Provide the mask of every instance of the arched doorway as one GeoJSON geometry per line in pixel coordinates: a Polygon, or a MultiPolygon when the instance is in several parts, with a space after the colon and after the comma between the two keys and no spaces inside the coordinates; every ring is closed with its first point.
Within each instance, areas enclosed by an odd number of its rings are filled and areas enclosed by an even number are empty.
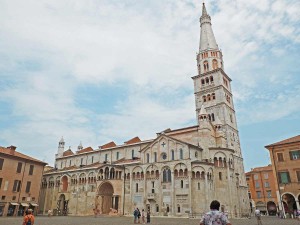
{"type": "Polygon", "coordinates": [[[268,203],[267,201],[267,207],[268,215],[275,216],[277,213],[277,209],[276,205],[273,201],[269,201],[268,203]]]}
{"type": "Polygon", "coordinates": [[[284,205],[284,209],[287,217],[289,218],[293,215],[295,210],[297,210],[297,208],[295,198],[292,194],[288,193],[286,193],[282,195],[282,200],[284,205]]]}
{"type": "Polygon", "coordinates": [[[67,215],[68,213],[68,200],[65,199],[65,195],[63,194],[61,194],[58,201],[57,202],[57,214],[60,215],[67,215]]]}
{"type": "MultiPolygon", "coordinates": [[[[108,182],[104,182],[99,188],[98,195],[101,196],[97,198],[100,198],[100,203],[99,205],[100,209],[100,213],[105,214],[109,214],[110,210],[111,207],[112,209],[113,195],[114,191],[113,186],[108,182]]],[[[95,207],[98,209],[98,206],[95,207]]]]}

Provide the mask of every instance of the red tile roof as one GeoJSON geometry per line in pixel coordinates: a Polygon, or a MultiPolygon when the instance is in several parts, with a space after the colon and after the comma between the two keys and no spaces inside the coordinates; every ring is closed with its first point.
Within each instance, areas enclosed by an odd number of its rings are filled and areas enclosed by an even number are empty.
{"type": "Polygon", "coordinates": [[[119,160],[114,162],[114,164],[125,164],[137,162],[140,162],[140,158],[136,157],[133,159],[128,159],[122,158],[119,160]]]}
{"type": "Polygon", "coordinates": [[[252,171],[247,172],[246,175],[248,175],[254,172],[254,173],[257,172],[267,171],[272,170],[272,165],[267,165],[269,166],[257,167],[250,170],[252,171]]]}
{"type": "Polygon", "coordinates": [[[3,154],[15,157],[21,158],[27,160],[33,161],[37,163],[40,163],[45,165],[48,164],[44,162],[39,160],[26,155],[16,151],[15,150],[16,147],[12,146],[5,148],[7,147],[1,147],[0,145],[0,155],[1,153],[3,154]]]}
{"type": "Polygon", "coordinates": [[[277,142],[266,146],[264,147],[269,147],[279,145],[292,143],[296,142],[300,142],[300,135],[298,135],[293,137],[277,142]]]}
{"type": "Polygon", "coordinates": [[[141,142],[140,138],[136,136],[136,137],[133,138],[123,143],[128,144],[132,144],[141,142]]]}
{"type": "Polygon", "coordinates": [[[90,152],[94,150],[90,147],[86,147],[88,148],[85,148],[79,151],[77,151],[78,154],[83,153],[90,152]]]}
{"type": "Polygon", "coordinates": [[[113,147],[114,147],[118,146],[112,141],[110,142],[105,144],[101,146],[100,145],[100,149],[105,149],[113,147]]]}
{"type": "Polygon", "coordinates": [[[71,149],[66,150],[68,151],[63,152],[63,156],[67,156],[74,155],[74,154],[71,149]]]}

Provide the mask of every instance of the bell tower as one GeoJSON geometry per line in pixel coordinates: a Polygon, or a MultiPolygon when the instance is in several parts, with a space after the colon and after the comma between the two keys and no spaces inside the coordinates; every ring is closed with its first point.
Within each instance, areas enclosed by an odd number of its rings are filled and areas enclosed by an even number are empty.
{"type": "MultiPolygon", "coordinates": [[[[214,35],[211,22],[211,18],[207,11],[204,3],[203,2],[202,13],[200,20],[200,38],[199,53],[197,53],[197,67],[198,75],[193,77],[196,109],[196,116],[199,117],[201,106],[205,108],[208,118],[214,126],[222,127],[222,131],[224,134],[225,141],[222,141],[222,147],[227,148],[234,149],[236,155],[241,157],[241,151],[239,142],[239,138],[234,107],[231,86],[231,78],[225,73],[224,68],[223,56],[222,52],[219,48],[214,35]]],[[[197,123],[200,123],[199,119],[197,123]]]]}

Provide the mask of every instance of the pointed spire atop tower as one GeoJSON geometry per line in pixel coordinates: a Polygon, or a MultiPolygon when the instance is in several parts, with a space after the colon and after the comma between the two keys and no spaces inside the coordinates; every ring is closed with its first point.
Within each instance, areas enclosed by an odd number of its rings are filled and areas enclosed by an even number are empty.
{"type": "Polygon", "coordinates": [[[202,15],[200,18],[201,30],[200,39],[200,43],[199,52],[200,52],[212,49],[217,50],[218,50],[218,46],[211,26],[211,18],[207,12],[206,8],[205,3],[203,3],[202,10],[202,15]]]}
{"type": "Polygon", "coordinates": [[[80,143],[78,146],[78,151],[82,150],[83,148],[81,140],[80,143]]]}
{"type": "Polygon", "coordinates": [[[57,157],[62,157],[63,155],[65,143],[63,137],[62,137],[59,142],[58,150],[56,156],[57,157]]]}
{"type": "Polygon", "coordinates": [[[207,12],[204,1],[203,3],[202,12],[202,16],[208,16],[207,12]]]}

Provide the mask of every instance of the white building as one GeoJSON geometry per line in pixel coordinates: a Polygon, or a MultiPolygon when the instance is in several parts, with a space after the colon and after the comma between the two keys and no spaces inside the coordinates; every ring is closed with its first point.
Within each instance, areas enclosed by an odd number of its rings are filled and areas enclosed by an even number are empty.
{"type": "Polygon", "coordinates": [[[211,20],[203,3],[203,9],[200,21],[201,31],[199,52],[197,56],[198,75],[193,77],[197,120],[197,125],[174,130],[168,129],[158,134],[154,139],[142,141],[136,137],[118,146],[113,142],[101,146],[97,149],[78,147],[78,151],[74,153],[70,150],[64,151],[64,139],[59,142],[58,154],[56,156],[56,168],[45,173],[41,192],[40,209],[44,212],[49,209],[57,210],[70,215],[86,215],[93,214],[93,208],[103,214],[107,214],[112,211],[111,208],[116,209],[119,214],[132,214],[134,207],[149,209],[152,215],[169,216],[186,216],[190,213],[198,214],[208,210],[210,202],[215,199],[221,201],[221,211],[227,211],[231,217],[240,217],[249,213],[249,202],[246,182],[231,88],[231,79],[224,71],[224,66],[222,53],[217,44],[211,25],[211,20]]]}

